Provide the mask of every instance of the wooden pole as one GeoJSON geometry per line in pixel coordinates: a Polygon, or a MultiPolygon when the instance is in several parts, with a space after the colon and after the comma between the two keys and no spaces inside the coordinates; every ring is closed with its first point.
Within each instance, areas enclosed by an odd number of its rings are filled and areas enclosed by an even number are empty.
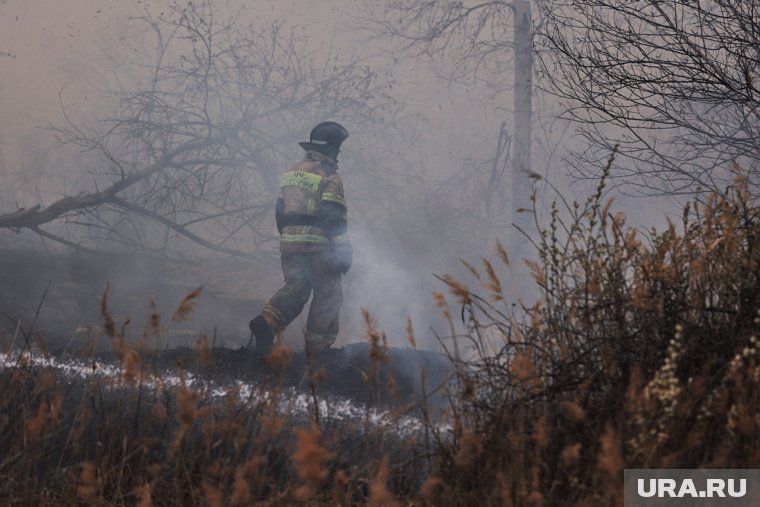
{"type": "MultiPolygon", "coordinates": [[[[515,144],[513,154],[512,199],[512,223],[528,234],[535,235],[531,197],[535,180],[531,176],[532,81],[533,74],[532,27],[530,2],[526,0],[513,0],[515,57],[513,130],[515,144]],[[522,209],[529,211],[518,212],[522,209]]],[[[511,251],[516,255],[518,263],[522,266],[522,258],[531,253],[525,246],[528,240],[513,227],[511,237],[511,251]]]]}

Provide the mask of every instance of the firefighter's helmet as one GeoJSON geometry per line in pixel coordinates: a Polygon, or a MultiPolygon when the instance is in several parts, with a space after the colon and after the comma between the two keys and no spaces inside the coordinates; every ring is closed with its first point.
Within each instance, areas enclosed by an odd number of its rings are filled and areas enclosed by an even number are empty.
{"type": "Polygon", "coordinates": [[[319,124],[312,129],[309,142],[300,142],[299,145],[306,150],[318,152],[336,160],[342,143],[349,135],[346,129],[336,122],[328,121],[319,124]]]}

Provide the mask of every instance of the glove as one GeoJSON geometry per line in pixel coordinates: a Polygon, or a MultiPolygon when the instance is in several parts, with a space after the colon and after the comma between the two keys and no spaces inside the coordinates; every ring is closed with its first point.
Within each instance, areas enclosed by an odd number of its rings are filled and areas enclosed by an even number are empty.
{"type": "Polygon", "coordinates": [[[352,264],[352,246],[348,243],[343,243],[341,244],[331,244],[329,248],[326,250],[323,261],[327,271],[345,273],[349,270],[352,264]]]}
{"type": "Polygon", "coordinates": [[[344,274],[348,272],[352,265],[353,255],[353,251],[350,243],[343,243],[345,244],[334,245],[332,249],[333,251],[333,256],[335,260],[335,268],[344,274]]]}

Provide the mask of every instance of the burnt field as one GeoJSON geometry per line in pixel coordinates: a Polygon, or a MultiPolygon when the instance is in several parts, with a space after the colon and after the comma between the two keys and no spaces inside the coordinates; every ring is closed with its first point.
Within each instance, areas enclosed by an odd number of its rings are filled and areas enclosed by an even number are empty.
{"type": "Polygon", "coordinates": [[[158,259],[141,260],[83,256],[7,249],[0,254],[6,267],[2,272],[2,328],[0,356],[0,471],[7,478],[0,489],[2,501],[21,504],[85,502],[125,503],[162,499],[172,504],[214,504],[216,491],[237,490],[228,500],[240,505],[287,492],[283,504],[315,497],[326,489],[327,479],[340,481],[338,491],[349,502],[367,495],[381,457],[393,456],[407,468],[403,488],[412,488],[423,480],[435,438],[445,438],[450,429],[444,416],[447,388],[454,375],[451,363],[445,355],[411,348],[390,348],[367,314],[367,331],[360,341],[307,357],[296,340],[282,341],[269,357],[261,357],[249,349],[245,318],[259,301],[240,290],[241,274],[227,264],[208,289],[192,289],[198,282],[199,267],[158,259]]]}
{"type": "Polygon", "coordinates": [[[258,356],[245,348],[210,347],[205,335],[201,335],[194,346],[157,350],[138,343],[130,345],[121,338],[105,309],[103,329],[111,349],[45,346],[41,337],[22,332],[14,349],[6,345],[0,356],[0,470],[6,478],[0,488],[0,498],[11,504],[57,504],[75,502],[118,504],[152,501],[159,505],[222,504],[242,505],[263,500],[269,505],[286,505],[326,496],[350,505],[367,497],[378,464],[392,458],[403,474],[385,478],[375,488],[389,484],[410,491],[424,479],[435,439],[448,437],[450,429],[443,414],[446,388],[452,374],[449,361],[438,353],[387,348],[381,334],[370,334],[367,341],[309,356],[280,344],[269,357],[258,356]]]}
{"type": "Polygon", "coordinates": [[[286,390],[298,398],[299,407],[305,413],[314,411],[305,407],[316,399],[318,411],[324,404],[326,417],[331,417],[330,404],[343,406],[346,411],[336,417],[356,418],[367,406],[376,412],[405,408],[412,417],[418,417],[416,410],[424,404],[433,409],[440,409],[445,401],[445,388],[454,373],[446,356],[433,352],[384,348],[374,352],[367,343],[356,343],[311,356],[282,347],[278,352],[284,357],[263,357],[246,348],[232,349],[220,347],[207,348],[201,343],[196,348],[182,347],[157,351],[129,350],[125,355],[112,352],[75,351],[35,346],[36,351],[8,349],[0,356],[0,366],[5,369],[26,368],[30,371],[50,371],[61,385],[87,384],[96,381],[119,387],[138,384],[148,389],[173,388],[182,385],[200,390],[220,399],[233,390],[237,390],[241,400],[274,389],[286,390]]]}
{"type": "MultiPolygon", "coordinates": [[[[262,386],[283,388],[313,400],[331,398],[354,407],[389,408],[426,403],[439,408],[443,401],[443,389],[452,375],[451,363],[443,354],[411,348],[391,348],[380,331],[373,328],[369,336],[357,336],[356,342],[307,357],[295,331],[280,337],[281,352],[287,350],[287,356],[274,367],[254,352],[246,324],[252,309],[262,306],[259,297],[247,295],[245,271],[251,271],[248,264],[220,269],[212,265],[199,266],[153,258],[88,257],[23,250],[0,251],[0,260],[6,267],[0,275],[4,290],[0,296],[0,317],[3,321],[2,340],[2,367],[11,368],[21,364],[34,369],[49,369],[64,385],[94,381],[125,382],[125,374],[151,388],[176,387],[179,383],[220,395],[235,387],[249,394],[262,386]],[[203,269],[217,273],[211,287],[192,288],[203,281],[198,273],[203,269]],[[374,379],[373,386],[368,385],[370,374],[374,379]]],[[[268,290],[266,284],[257,284],[256,291],[268,290]]]]}
{"type": "MultiPolygon", "coordinates": [[[[88,502],[129,503],[153,497],[178,505],[211,503],[225,489],[232,491],[233,505],[272,498],[274,492],[286,491],[302,477],[324,489],[331,486],[350,503],[367,495],[372,463],[387,455],[404,464],[406,477],[395,477],[409,488],[424,478],[431,434],[427,433],[438,409],[413,394],[403,380],[390,386],[391,371],[379,367],[373,380],[358,370],[356,361],[341,363],[342,350],[328,360],[315,360],[316,370],[300,369],[305,364],[297,357],[288,365],[267,365],[265,360],[252,360],[240,351],[208,351],[201,354],[214,362],[199,370],[194,366],[198,354],[188,351],[170,351],[153,356],[155,373],[130,371],[131,358],[121,366],[102,357],[86,361],[29,355],[2,355],[2,466],[4,479],[0,497],[12,504],[88,502]],[[225,371],[215,376],[215,364],[225,371]],[[251,374],[247,366],[260,368],[251,374]],[[235,378],[235,368],[244,373],[235,378]]],[[[292,489],[282,505],[317,494],[292,489]]]]}

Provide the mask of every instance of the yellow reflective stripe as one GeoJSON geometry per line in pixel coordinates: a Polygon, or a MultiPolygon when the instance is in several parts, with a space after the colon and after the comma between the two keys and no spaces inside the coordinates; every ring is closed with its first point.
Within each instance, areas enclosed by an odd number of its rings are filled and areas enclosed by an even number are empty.
{"type": "Polygon", "coordinates": [[[287,171],[281,176],[280,187],[293,186],[305,189],[311,192],[318,192],[322,177],[322,176],[316,174],[299,171],[287,171]]]}
{"type": "Polygon", "coordinates": [[[272,305],[270,303],[266,303],[262,311],[262,314],[270,314],[273,320],[277,323],[278,327],[281,327],[285,325],[285,319],[281,312],[272,305]]]}
{"type": "Polygon", "coordinates": [[[349,237],[348,233],[344,233],[333,237],[332,240],[335,243],[345,243],[349,241],[349,237]]]}
{"type": "Polygon", "coordinates": [[[328,243],[327,237],[314,235],[304,234],[283,234],[281,240],[282,242],[291,243],[328,243]]]}
{"type": "Polygon", "coordinates": [[[316,215],[319,208],[319,203],[313,194],[309,194],[307,199],[306,212],[307,215],[316,215]]]}
{"type": "Polygon", "coordinates": [[[334,202],[340,204],[345,207],[347,206],[343,197],[337,194],[329,192],[325,192],[322,196],[322,200],[325,201],[334,202]]]}
{"type": "Polygon", "coordinates": [[[287,225],[282,231],[287,235],[293,235],[304,234],[309,235],[324,236],[324,229],[322,226],[314,225],[287,225]]]}

